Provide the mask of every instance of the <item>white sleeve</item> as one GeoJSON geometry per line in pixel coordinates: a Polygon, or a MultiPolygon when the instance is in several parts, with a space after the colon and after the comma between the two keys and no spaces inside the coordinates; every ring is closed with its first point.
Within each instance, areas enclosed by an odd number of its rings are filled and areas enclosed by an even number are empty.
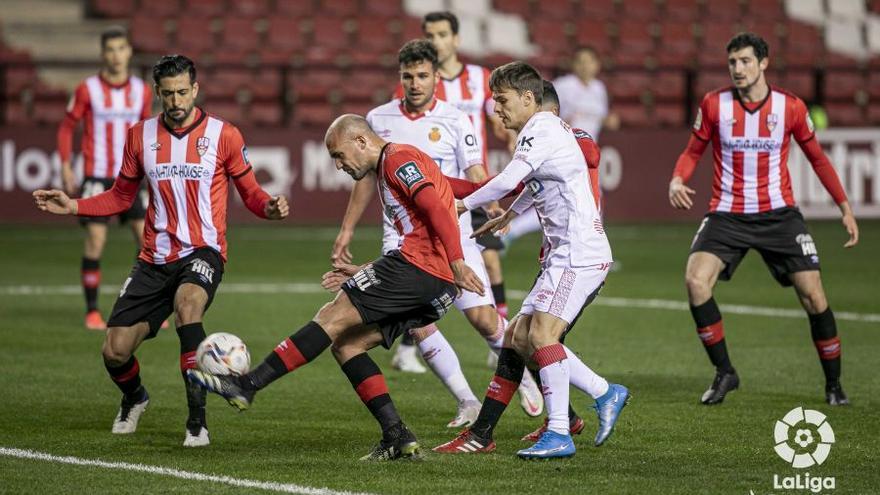
{"type": "Polygon", "coordinates": [[[462,113],[457,123],[459,131],[459,135],[455,144],[455,152],[458,168],[462,174],[468,169],[473,166],[482,164],[483,159],[482,155],[482,151],[477,141],[475,129],[469,117],[462,113]]]}
{"type": "Polygon", "coordinates": [[[481,207],[491,202],[503,198],[506,194],[515,189],[518,185],[532,170],[528,163],[514,159],[503,171],[482,187],[470,195],[463,199],[464,206],[469,210],[481,207]]]}
{"type": "Polygon", "coordinates": [[[513,203],[510,208],[513,211],[518,215],[520,215],[527,210],[533,205],[534,201],[534,197],[531,193],[531,191],[526,187],[513,203]]]}
{"type": "Polygon", "coordinates": [[[609,111],[609,107],[608,96],[606,87],[602,81],[597,80],[601,91],[601,97],[599,100],[601,108],[600,114],[602,119],[608,116],[609,111]]]}

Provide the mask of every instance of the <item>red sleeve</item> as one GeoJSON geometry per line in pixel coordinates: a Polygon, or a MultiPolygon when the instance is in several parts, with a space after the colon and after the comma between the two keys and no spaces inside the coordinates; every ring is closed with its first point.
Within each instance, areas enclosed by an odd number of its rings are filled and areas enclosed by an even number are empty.
{"type": "Polygon", "coordinates": [[[673,177],[681,177],[685,184],[690,179],[696,167],[698,162],[708,145],[708,141],[702,140],[695,133],[692,134],[685,150],[679,157],[673,172],[673,177]]]}
{"type": "Polygon", "coordinates": [[[807,141],[799,144],[801,148],[810,162],[815,172],[823,185],[832,197],[836,204],[840,204],[847,200],[847,196],[838,176],[826,154],[824,152],[816,139],[811,139],[807,141]]]}
{"type": "Polygon", "coordinates": [[[463,252],[461,246],[461,237],[459,227],[456,220],[445,206],[433,184],[428,183],[417,188],[412,198],[417,209],[425,215],[427,225],[442,242],[449,263],[463,258],[463,252]]]}
{"type": "MultiPolygon", "coordinates": [[[[481,182],[477,183],[462,179],[444,176],[450,184],[453,194],[456,199],[463,199],[476,191],[488,183],[493,178],[491,177],[481,182]]],[[[515,189],[503,197],[506,198],[518,196],[524,189],[524,184],[520,183],[515,189]]]]}
{"type": "Polygon", "coordinates": [[[257,181],[253,169],[249,168],[244,174],[233,178],[234,184],[247,208],[257,216],[261,218],[267,218],[265,211],[267,203],[271,200],[271,196],[262,189],[257,181]]]}
{"type": "Polygon", "coordinates": [[[221,133],[218,149],[218,153],[222,160],[225,169],[228,176],[236,178],[245,174],[252,168],[247,157],[247,150],[242,136],[239,130],[234,126],[228,123],[224,123],[221,133]]]}
{"type": "Polygon", "coordinates": [[[68,104],[66,114],[58,129],[56,141],[59,154],[62,162],[70,160],[72,153],[74,132],[78,123],[83,117],[89,105],[89,95],[88,90],[85,84],[81,83],[76,89],[68,104]]]}
{"type": "Polygon", "coordinates": [[[715,126],[715,108],[718,98],[717,93],[712,92],[704,96],[697,113],[692,129],[693,135],[699,139],[706,142],[710,141],[713,135],[715,126]]]}
{"type": "Polygon", "coordinates": [[[790,131],[797,142],[802,144],[811,139],[815,136],[814,127],[807,108],[805,104],[801,99],[787,95],[789,105],[787,105],[788,115],[786,115],[787,120],[791,123],[790,131]]]}
{"type": "Polygon", "coordinates": [[[145,82],[144,85],[143,106],[141,114],[141,120],[146,119],[150,117],[152,113],[152,98],[153,94],[151,86],[145,82]]]}
{"type": "Polygon", "coordinates": [[[78,216],[86,216],[90,217],[101,216],[112,216],[123,212],[130,209],[137,195],[140,183],[140,179],[136,180],[120,175],[115,181],[111,189],[102,193],[86,199],[76,199],[78,208],[78,216]]]}

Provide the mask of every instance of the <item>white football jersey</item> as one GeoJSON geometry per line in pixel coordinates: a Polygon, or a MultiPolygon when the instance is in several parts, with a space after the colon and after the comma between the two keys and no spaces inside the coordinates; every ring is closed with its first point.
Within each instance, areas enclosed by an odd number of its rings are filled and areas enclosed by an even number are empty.
{"type": "Polygon", "coordinates": [[[558,94],[560,105],[560,117],[574,127],[582,129],[589,133],[594,139],[598,139],[604,119],[609,113],[607,92],[604,83],[598,79],[594,79],[586,84],[572,73],[558,78],[552,82],[558,94]]]}
{"type": "Polygon", "coordinates": [[[531,194],[544,234],[544,266],[559,265],[578,267],[611,262],[612,258],[610,246],[592,192],[585,158],[569,125],[550,112],[540,112],[533,115],[518,135],[513,160],[526,163],[531,169],[523,181],[526,186],[525,194],[531,194]]]}
{"type": "MultiPolygon", "coordinates": [[[[430,156],[438,165],[444,175],[457,178],[466,178],[465,171],[473,166],[482,164],[482,152],[471,120],[466,114],[449,103],[436,99],[434,105],[426,112],[413,116],[405,112],[402,99],[396,99],[373,109],[365,117],[375,133],[387,141],[415,146],[430,156]]],[[[469,212],[458,218],[463,239],[468,239],[472,231],[471,220],[469,212]]],[[[389,245],[389,239],[397,236],[396,231],[386,216],[384,221],[385,239],[385,246],[389,245]]]]}

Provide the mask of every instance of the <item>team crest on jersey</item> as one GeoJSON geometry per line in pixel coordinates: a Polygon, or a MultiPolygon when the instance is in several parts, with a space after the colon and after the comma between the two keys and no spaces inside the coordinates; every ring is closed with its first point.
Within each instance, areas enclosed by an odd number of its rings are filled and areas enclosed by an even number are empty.
{"type": "Polygon", "coordinates": [[[815,132],[815,127],[812,119],[809,113],[807,113],[806,117],[806,121],[808,128],[811,133],[815,132]]]}
{"type": "Polygon", "coordinates": [[[395,173],[398,178],[409,188],[411,189],[413,185],[425,179],[415,162],[411,161],[404,164],[397,169],[395,173]]]}
{"type": "Polygon", "coordinates": [[[250,164],[247,147],[246,146],[242,146],[241,152],[243,161],[246,165],[250,165],[250,164]]]}
{"type": "Polygon", "coordinates": [[[150,147],[151,151],[158,151],[160,148],[161,150],[161,143],[157,142],[153,142],[150,147]]]}
{"type": "Polygon", "coordinates": [[[771,113],[767,115],[766,122],[767,129],[772,132],[775,128],[777,126],[778,120],[778,115],[774,113],[771,113]]]}
{"type": "Polygon", "coordinates": [[[202,136],[198,138],[196,144],[196,149],[199,156],[203,156],[207,152],[210,145],[210,138],[202,136]]]}
{"type": "Polygon", "coordinates": [[[693,129],[697,131],[701,130],[702,124],[702,118],[703,118],[701,109],[698,109],[698,111],[693,125],[693,129]]]}
{"type": "Polygon", "coordinates": [[[428,136],[430,141],[435,143],[439,141],[442,137],[440,131],[438,127],[432,127],[430,132],[428,136]]]}

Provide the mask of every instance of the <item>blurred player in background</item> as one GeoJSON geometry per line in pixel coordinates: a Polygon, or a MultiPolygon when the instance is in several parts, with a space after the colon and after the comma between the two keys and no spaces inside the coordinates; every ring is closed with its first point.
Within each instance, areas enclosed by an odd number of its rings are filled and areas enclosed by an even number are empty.
{"type": "MultiPolygon", "coordinates": [[[[103,66],[98,74],[89,77],[78,85],[68,106],[66,115],[57,132],[57,147],[61,160],[61,173],[63,188],[71,197],[77,193],[76,177],[71,164],[74,133],[80,121],[85,121],[81,147],[83,158],[83,178],[79,193],[84,199],[99,194],[111,188],[123,162],[123,149],[128,127],[149,116],[151,109],[151,91],[140,78],[130,75],[128,66],[133,52],[126,32],[121,26],[106,29],[101,35],[101,53],[103,66]]],[[[106,325],[98,308],[98,298],[101,278],[100,261],[106,241],[109,217],[84,217],[79,220],[86,232],[84,252],[81,264],[81,280],[86,302],[85,327],[94,330],[105,330],[106,325]]],[[[147,199],[146,192],[143,188],[137,199],[129,209],[119,215],[120,222],[129,222],[138,250],[143,242],[143,230],[147,199]]]]}
{"type": "Polygon", "coordinates": [[[397,337],[411,329],[428,325],[440,319],[452,305],[459,289],[484,295],[483,282],[465,263],[451,188],[432,159],[414,146],[387,142],[373,131],[362,116],[347,114],[336,119],[327,130],[325,144],[338,169],[347,172],[356,182],[373,176],[379,188],[384,214],[390,218],[403,240],[396,249],[361,267],[340,268],[324,275],[322,285],[338,292],[335,299],[321,308],[313,320],[279,344],[260,364],[244,375],[215,376],[195,370],[189,372],[190,378],[222,396],[241,411],[249,407],[256,393],[282,376],[312,361],[329,348],[353,387],[382,430],[382,439],[361,461],[387,461],[420,456],[419,446],[415,436],[404,424],[394,405],[382,372],[367,352],[380,345],[389,349],[397,337]]]}
{"type": "MultiPolygon", "coordinates": [[[[426,38],[432,42],[438,52],[440,81],[435,94],[437,99],[449,102],[469,116],[475,128],[478,145],[482,149],[484,179],[488,174],[488,155],[487,132],[490,127],[495,135],[505,143],[512,138],[504,129],[493,112],[493,104],[488,86],[489,70],[478,65],[461,63],[457,53],[460,43],[458,19],[452,12],[429,12],[423,19],[422,28],[426,38]]],[[[507,305],[499,253],[503,246],[499,238],[489,235],[477,238],[477,243],[483,249],[482,254],[489,277],[493,295],[498,312],[507,319],[507,305]]],[[[474,227],[482,226],[487,217],[484,209],[472,212],[472,219],[474,227]]],[[[394,97],[403,97],[402,88],[398,87],[394,97]]],[[[491,204],[486,207],[493,210],[497,205],[491,204]]],[[[414,356],[414,351],[409,351],[409,355],[414,356]]],[[[491,360],[495,354],[489,353],[491,360]]]]}
{"type": "Polygon", "coordinates": [[[149,403],[149,396],[141,381],[138,362],[133,354],[143,341],[155,337],[162,323],[173,311],[180,344],[180,367],[184,377],[189,412],[183,445],[191,448],[210,444],[205,415],[205,391],[186,380],[185,371],[196,366],[195,351],[205,336],[202,320],[222,279],[226,257],[226,215],[229,179],[233,181],[245,205],[257,216],[268,219],[285,219],[289,210],[284,196],[272,198],[260,188],[250,164],[242,136],[236,127],[194,106],[199,89],[194,63],[183,55],[169,55],[160,59],[153,69],[153,77],[163,113],[138,123],[128,130],[121,168],[112,189],[86,199],[72,200],[62,191],[34,191],[38,209],[57,214],[93,217],[113,215],[129,209],[136,199],[141,181],[146,177],[149,185],[150,207],[146,217],[143,246],[133,270],[123,285],[110,317],[102,352],[108,374],[123,394],[120,407],[112,428],[114,435],[135,433],[140,417],[149,403]]]}
{"type": "MultiPolygon", "coordinates": [[[[601,70],[601,60],[593,47],[585,46],[576,49],[571,62],[572,73],[555,79],[553,83],[559,102],[559,116],[574,128],[590,135],[593,141],[597,141],[603,126],[615,131],[619,127],[619,116],[610,112],[607,92],[604,84],[598,77],[601,70]]],[[[528,233],[540,231],[541,226],[535,213],[531,211],[518,216],[510,222],[508,231],[503,237],[505,245],[528,233]]],[[[598,163],[589,166],[598,173],[598,163]]],[[[598,189],[598,183],[593,185],[598,189]]]]}
{"type": "Polygon", "coordinates": [[[669,187],[669,200],[674,208],[691,209],[694,190],[686,186],[702,154],[711,141],[715,168],[711,202],[692,244],[685,274],[690,307],[699,336],[716,371],[714,381],[701,397],[701,402],[708,405],[721,403],[728,392],[739,387],[739,379],[727,352],[721,313],[712,295],[717,279],[729,280],[749,249],[756,249],[778,283],[783,286],[793,286],[809,319],[812,337],[826,378],[826,401],[831,405],[849,404],[840,383],[841,349],[834,316],[829,306],[822,286],[817,248],[794,201],[787,163],[792,138],[801,147],[823,185],[840,208],[843,224],[850,238],[843,247],[852,247],[858,243],[858,226],[845,192],[833,167],[815,137],[814,128],[804,102],[795,95],[767,83],[764,72],[769,63],[769,48],[765,40],[753,33],[740,33],[727,44],[728,66],[733,86],[706,93],[699,108],[689,143],[677,162],[669,187]]]}
{"type": "Polygon", "coordinates": [[[523,375],[526,365],[538,367],[549,420],[547,427],[533,446],[519,451],[518,455],[525,459],[568,457],[576,452],[570,433],[569,386],[573,385],[595,399],[599,422],[595,445],[602,445],[611,434],[619,415],[630,396],[626,387],[608,382],[585,365],[562,341],[579,316],[600,292],[612,261],[611,251],[591,188],[584,155],[571,128],[557,116],[542,109],[544,81],[534,68],[522,62],[512,62],[493,70],[490,81],[497,112],[507,128],[518,131],[517,145],[513,159],[501,173],[457,204],[460,213],[500,199],[524,183],[525,189],[502,216],[490,220],[476,233],[501,229],[514,217],[534,205],[542,221],[544,236],[540,271],[506,337],[493,380],[489,386],[477,422],[453,440],[433,449],[441,453],[467,453],[490,452],[495,448],[492,432],[523,375]]]}
{"type": "MultiPolygon", "coordinates": [[[[478,145],[473,126],[467,115],[450,104],[435,98],[435,88],[439,81],[437,51],[429,40],[408,41],[399,51],[400,80],[405,95],[370,111],[366,118],[373,131],[385,139],[414,146],[431,156],[446,176],[479,182],[485,179],[482,150],[478,145]]],[[[412,329],[411,333],[423,358],[457,400],[458,414],[447,426],[456,428],[469,425],[476,419],[480,406],[463,373],[456,352],[434,324],[427,327],[412,329]]],[[[466,264],[480,276],[484,283],[485,294],[464,293],[455,300],[455,305],[486,341],[493,353],[499,353],[508,323],[496,310],[483,260],[476,242],[470,238],[472,231],[470,215],[466,213],[459,218],[461,240],[466,264]]],[[[350,264],[352,257],[348,247],[356,225],[376,190],[375,177],[368,175],[354,187],[331,258],[350,264]]],[[[527,414],[537,417],[543,409],[543,399],[537,385],[530,379],[523,382],[520,389],[521,403],[527,414]]],[[[383,222],[383,254],[397,250],[402,239],[388,217],[383,222]]]]}

